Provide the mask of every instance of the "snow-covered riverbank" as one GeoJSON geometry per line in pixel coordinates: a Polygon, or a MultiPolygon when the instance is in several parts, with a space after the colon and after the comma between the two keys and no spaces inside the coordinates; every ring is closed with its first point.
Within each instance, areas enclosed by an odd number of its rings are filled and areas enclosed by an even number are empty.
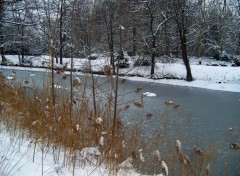
{"type": "MultiPolygon", "coordinates": [[[[240,92],[240,67],[233,67],[232,63],[214,60],[206,58],[190,58],[191,68],[194,81],[190,82],[185,81],[186,71],[181,59],[176,59],[171,58],[173,62],[168,62],[162,63],[160,59],[156,64],[155,69],[154,79],[150,79],[150,66],[133,67],[133,59],[129,57],[130,67],[126,69],[120,69],[121,75],[125,75],[127,79],[137,81],[144,81],[151,82],[174,85],[183,86],[195,87],[216,90],[236,92],[240,92]]],[[[105,65],[109,64],[109,58],[105,57],[100,57],[95,60],[91,60],[92,70],[96,72],[102,72],[105,65]]],[[[33,66],[47,66],[49,63],[49,56],[43,56],[39,57],[30,57],[29,60],[31,60],[33,66]]],[[[74,61],[73,68],[76,69],[82,70],[87,67],[88,67],[89,63],[88,59],[83,59],[75,58],[74,61]]],[[[18,64],[18,56],[6,56],[9,62],[14,64],[18,64]]],[[[12,67],[1,66],[4,68],[15,69],[27,70],[25,69],[40,71],[45,69],[30,68],[12,67]]],[[[70,58],[63,58],[63,64],[68,63],[66,67],[70,68],[70,58]]],[[[58,63],[55,67],[61,67],[58,63]]]]}
{"type": "MultiPolygon", "coordinates": [[[[77,163],[73,171],[73,166],[65,165],[64,158],[64,151],[59,151],[59,153],[54,155],[53,150],[46,147],[45,146],[43,151],[41,141],[37,142],[36,148],[34,147],[34,143],[28,139],[22,138],[21,134],[16,133],[13,135],[8,132],[4,130],[4,126],[0,123],[0,174],[6,175],[21,176],[38,176],[42,175],[47,176],[73,176],[71,175],[80,176],[107,176],[111,175],[112,171],[104,164],[100,164],[94,159],[95,155],[101,158],[101,154],[97,148],[85,148],[77,154],[78,160],[82,163],[77,163]],[[58,161],[55,160],[57,154],[59,156],[58,161]],[[86,156],[86,158],[82,157],[86,156]]],[[[128,166],[123,163],[122,168],[117,172],[116,176],[141,176],[137,172],[136,173],[130,165],[128,169],[124,169],[128,166]]]]}

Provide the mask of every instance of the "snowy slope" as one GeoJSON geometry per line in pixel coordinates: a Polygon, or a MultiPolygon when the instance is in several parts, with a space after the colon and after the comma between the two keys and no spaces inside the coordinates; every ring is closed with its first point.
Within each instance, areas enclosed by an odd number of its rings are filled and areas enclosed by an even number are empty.
{"type": "MultiPolygon", "coordinates": [[[[103,164],[99,165],[96,161],[88,158],[84,161],[81,157],[84,149],[85,154],[91,150],[95,150],[95,148],[84,148],[82,151],[76,152],[76,155],[79,156],[80,163],[76,163],[74,170],[72,166],[66,165],[66,160],[64,163],[63,151],[57,154],[59,158],[56,162],[56,151],[55,154],[55,158],[53,151],[46,148],[45,146],[43,151],[41,141],[38,141],[36,148],[34,143],[28,139],[22,138],[21,134],[16,133],[11,135],[6,131],[4,129],[4,125],[0,124],[0,175],[27,176],[39,176],[43,174],[45,176],[73,176],[73,172],[75,176],[106,176],[113,175],[109,169],[103,164]]],[[[132,167],[128,169],[121,169],[114,175],[119,176],[139,176],[141,175],[134,171],[132,167]]]]}

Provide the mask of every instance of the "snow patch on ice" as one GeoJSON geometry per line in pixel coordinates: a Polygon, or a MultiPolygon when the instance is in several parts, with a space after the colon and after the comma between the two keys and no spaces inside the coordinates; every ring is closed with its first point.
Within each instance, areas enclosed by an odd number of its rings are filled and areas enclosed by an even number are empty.
{"type": "Polygon", "coordinates": [[[54,88],[61,89],[63,87],[59,85],[54,85],[54,88]]]}
{"type": "Polygon", "coordinates": [[[144,92],[143,95],[149,97],[156,97],[156,94],[154,93],[148,92],[144,92]]]}
{"type": "Polygon", "coordinates": [[[7,76],[6,79],[10,80],[14,80],[14,77],[12,76],[7,76]]]}

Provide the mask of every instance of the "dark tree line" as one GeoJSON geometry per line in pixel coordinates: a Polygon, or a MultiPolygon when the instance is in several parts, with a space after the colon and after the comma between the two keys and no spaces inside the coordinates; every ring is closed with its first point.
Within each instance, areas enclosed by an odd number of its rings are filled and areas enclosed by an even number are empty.
{"type": "Polygon", "coordinates": [[[123,57],[123,52],[127,52],[130,55],[137,55],[148,56],[151,63],[151,75],[154,75],[154,71],[155,59],[160,56],[166,55],[170,57],[174,56],[181,57],[186,67],[187,75],[185,80],[192,81],[193,79],[189,62],[189,55],[198,57],[207,56],[215,57],[223,52],[234,54],[240,54],[239,8],[239,2],[235,0],[161,0],[73,0],[26,0],[7,2],[0,0],[0,35],[1,55],[4,56],[4,53],[18,53],[23,63],[25,54],[49,54],[51,40],[54,57],[62,63],[62,58],[70,56],[68,48],[68,45],[74,45],[74,57],[80,57],[85,56],[95,52],[107,54],[110,58],[113,69],[115,65],[114,62],[117,57],[123,57]]]}

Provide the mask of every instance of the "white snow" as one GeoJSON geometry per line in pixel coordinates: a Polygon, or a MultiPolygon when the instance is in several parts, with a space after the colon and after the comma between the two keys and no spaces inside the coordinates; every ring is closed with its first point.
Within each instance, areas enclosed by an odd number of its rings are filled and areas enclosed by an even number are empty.
{"type": "MultiPolygon", "coordinates": [[[[215,90],[219,90],[235,92],[240,92],[240,67],[234,67],[226,66],[228,67],[217,66],[195,65],[191,65],[191,69],[193,77],[194,77],[194,81],[188,82],[184,80],[168,79],[163,79],[153,80],[148,78],[150,71],[150,67],[137,67],[132,69],[129,73],[132,74],[141,75],[146,78],[134,77],[130,77],[127,79],[134,81],[142,81],[158,83],[173,85],[182,86],[195,87],[215,90]]],[[[157,63],[156,66],[155,76],[159,78],[163,77],[167,75],[173,76],[178,78],[185,79],[186,75],[186,71],[184,65],[179,63],[169,64],[157,63]]]]}
{"type": "Polygon", "coordinates": [[[81,82],[79,77],[76,77],[75,79],[74,77],[73,84],[74,87],[78,87],[79,86],[81,82]]]}
{"type": "Polygon", "coordinates": [[[99,150],[97,149],[99,148],[91,147],[85,147],[87,148],[83,148],[80,153],[83,158],[84,159],[88,158],[89,160],[89,158],[101,156],[101,154],[99,150]]]}
{"type": "Polygon", "coordinates": [[[125,30],[125,27],[121,25],[120,24],[120,29],[123,30],[125,30]]]}
{"type": "Polygon", "coordinates": [[[154,150],[153,152],[153,156],[158,160],[156,161],[161,161],[162,160],[161,157],[159,150],[154,150]]]}
{"type": "Polygon", "coordinates": [[[104,120],[100,117],[99,117],[97,118],[96,119],[96,124],[101,125],[103,121],[104,120]]]}
{"type": "Polygon", "coordinates": [[[162,167],[166,173],[166,176],[168,176],[168,167],[165,161],[162,161],[162,165],[161,163],[162,167]]]}
{"type": "Polygon", "coordinates": [[[133,168],[132,163],[132,158],[128,158],[128,159],[124,161],[119,165],[121,167],[119,168],[128,169],[132,169],[133,168]]]}
{"type": "MultiPolygon", "coordinates": [[[[150,79],[150,67],[145,66],[139,67],[133,67],[134,58],[128,57],[130,65],[130,67],[126,69],[120,69],[120,73],[125,74],[127,79],[134,81],[143,81],[150,82],[173,85],[182,86],[195,87],[216,90],[228,91],[235,92],[240,92],[240,67],[231,67],[231,63],[219,61],[211,60],[213,59],[203,58],[198,59],[196,58],[190,58],[191,69],[194,81],[190,82],[185,81],[186,73],[186,69],[180,58],[169,58],[175,62],[163,63],[159,62],[161,61],[156,62],[155,71],[154,77],[158,79],[150,79]],[[180,79],[159,79],[165,77],[170,76],[175,77],[180,79]],[[222,65],[224,64],[226,66],[210,66],[214,64],[222,65]],[[129,75],[138,75],[142,77],[136,77],[128,76],[129,75]],[[199,65],[199,61],[203,62],[199,65]]],[[[79,58],[74,58],[73,67],[74,69],[78,69],[85,70],[89,69],[91,64],[92,70],[96,72],[103,71],[104,66],[110,64],[110,58],[105,56],[100,55],[96,60],[89,60],[86,58],[81,59],[79,58]]],[[[50,66],[50,56],[29,56],[27,60],[31,60],[33,66],[50,66]]],[[[30,68],[8,67],[2,66],[2,68],[17,69],[21,70],[42,71],[46,71],[46,69],[40,68],[30,68]]],[[[19,63],[18,56],[6,55],[7,60],[15,64],[19,63]]],[[[68,61],[67,67],[70,68],[70,64],[71,62],[70,58],[63,58],[63,65],[68,61]]],[[[61,64],[55,64],[55,67],[61,67],[61,64]]],[[[10,74],[8,78],[11,79],[10,74]]],[[[153,96],[155,94],[149,94],[153,96]]]]}
{"type": "Polygon", "coordinates": [[[79,131],[79,124],[77,124],[76,127],[76,131],[79,131]]]}
{"type": "Polygon", "coordinates": [[[176,147],[179,153],[181,152],[182,148],[181,142],[178,140],[176,140],[176,147]]]}
{"type": "Polygon", "coordinates": [[[149,97],[156,97],[156,94],[154,93],[148,92],[144,92],[143,95],[149,97]]]}
{"type": "MultiPolygon", "coordinates": [[[[21,134],[9,135],[9,133],[5,131],[3,125],[0,124],[0,175],[29,176],[38,175],[42,175],[60,176],[73,176],[73,168],[65,164],[64,163],[63,151],[60,152],[58,161],[54,161],[56,158],[53,151],[48,149],[41,150],[42,147],[41,140],[38,141],[36,147],[34,155],[34,144],[29,140],[22,138],[21,134]]],[[[79,151],[79,156],[78,160],[86,160],[91,162],[87,162],[80,164],[76,164],[74,172],[76,176],[83,176],[87,175],[92,176],[106,176],[111,175],[105,164],[100,165],[92,159],[92,158],[101,156],[101,154],[97,148],[93,147],[87,147],[79,151]]],[[[133,169],[127,170],[120,169],[116,176],[141,176],[137,173],[132,170],[133,169]]],[[[129,163],[125,163],[121,166],[130,167],[129,163]]]]}
{"type": "Polygon", "coordinates": [[[104,137],[102,135],[99,140],[99,144],[102,146],[104,146],[104,137]]]}
{"type": "Polygon", "coordinates": [[[14,80],[14,77],[10,76],[7,76],[6,79],[10,80],[14,80]]]}
{"type": "Polygon", "coordinates": [[[144,163],[145,161],[145,159],[143,155],[143,150],[141,149],[140,148],[139,153],[140,157],[139,157],[142,162],[144,163]]]}
{"type": "Polygon", "coordinates": [[[63,87],[59,85],[54,85],[54,88],[61,89],[63,87]]]}

